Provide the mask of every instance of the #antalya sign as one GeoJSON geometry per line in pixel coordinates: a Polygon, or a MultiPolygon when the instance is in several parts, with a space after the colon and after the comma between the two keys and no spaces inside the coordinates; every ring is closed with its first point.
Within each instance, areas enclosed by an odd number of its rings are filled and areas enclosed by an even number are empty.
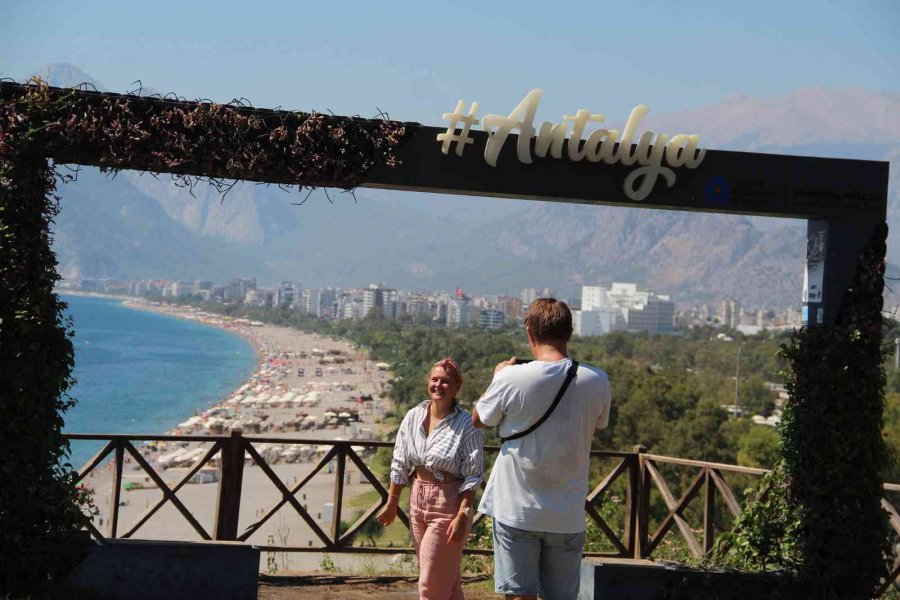
{"type": "Polygon", "coordinates": [[[480,123],[489,136],[485,147],[484,158],[489,165],[496,166],[498,156],[508,137],[515,129],[518,133],[517,156],[519,161],[526,164],[533,163],[533,156],[562,159],[564,146],[567,139],[566,155],[569,160],[609,164],[638,165],[624,179],[624,193],[630,200],[641,201],[647,198],[659,177],[663,178],[669,188],[676,182],[675,168],[696,168],[703,161],[706,151],[699,148],[700,136],[695,134],[681,134],[670,136],[664,133],[643,132],[633,147],[636,134],[642,120],[650,110],[645,104],[638,105],[631,112],[623,131],[600,128],[594,129],[585,137],[589,123],[603,123],[606,117],[581,108],[573,115],[564,115],[562,123],[543,122],[536,130],[534,124],[535,114],[543,93],[542,89],[534,89],[527,94],[508,116],[488,114],[480,121],[477,117],[479,102],[473,102],[468,113],[464,113],[464,102],[460,99],[454,112],[442,114],[442,119],[449,122],[446,132],[437,135],[443,154],[449,154],[452,144],[456,143],[455,154],[462,157],[465,146],[475,142],[469,135],[471,127],[480,123]]]}

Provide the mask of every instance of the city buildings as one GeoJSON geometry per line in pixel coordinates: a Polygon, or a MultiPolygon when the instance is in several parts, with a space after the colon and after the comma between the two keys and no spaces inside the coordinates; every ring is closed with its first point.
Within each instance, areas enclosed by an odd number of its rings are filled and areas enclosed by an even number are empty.
{"type": "MultiPolygon", "coordinates": [[[[64,282],[60,287],[110,294],[170,298],[178,300],[196,300],[263,307],[284,307],[328,320],[357,319],[373,316],[443,327],[497,330],[510,325],[521,325],[527,305],[540,297],[553,297],[553,291],[547,288],[527,288],[518,295],[468,295],[460,289],[427,291],[394,289],[379,283],[357,288],[304,288],[298,281],[283,281],[270,288],[258,287],[256,278],[235,278],[225,283],[215,283],[207,280],[189,281],[172,281],[160,279],[126,280],[103,278],[82,278],[64,282]]],[[[616,282],[609,285],[583,286],[580,298],[568,301],[573,310],[573,327],[575,335],[584,336],[604,335],[618,330],[666,334],[696,327],[721,327],[734,329],[745,335],[753,335],[764,330],[788,329],[800,326],[800,308],[780,310],[762,307],[745,308],[731,298],[716,303],[676,306],[669,296],[656,294],[633,283],[616,282]]]]}

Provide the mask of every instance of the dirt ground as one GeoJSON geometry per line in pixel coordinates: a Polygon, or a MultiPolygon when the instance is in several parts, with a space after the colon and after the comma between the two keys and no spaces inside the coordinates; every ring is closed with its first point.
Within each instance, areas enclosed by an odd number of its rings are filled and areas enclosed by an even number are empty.
{"type": "MultiPolygon", "coordinates": [[[[398,599],[409,600],[418,596],[416,577],[380,576],[355,576],[290,573],[272,576],[260,574],[258,600],[388,600],[398,599]]],[[[501,597],[493,592],[493,582],[485,576],[464,577],[464,592],[467,600],[496,600],[501,597]]]]}

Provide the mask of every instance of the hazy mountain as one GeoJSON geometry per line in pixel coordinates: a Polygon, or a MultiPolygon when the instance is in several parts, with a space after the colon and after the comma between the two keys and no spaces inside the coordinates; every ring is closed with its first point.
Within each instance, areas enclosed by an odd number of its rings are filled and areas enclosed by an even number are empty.
{"type": "MultiPolygon", "coordinates": [[[[56,227],[56,247],[64,275],[131,277],[201,277],[218,280],[241,274],[254,274],[264,282],[292,278],[306,285],[363,285],[377,280],[398,287],[419,289],[460,287],[485,292],[516,292],[523,287],[547,286],[572,296],[582,283],[634,281],[682,299],[714,299],[729,295],[740,297],[745,305],[788,306],[800,303],[805,229],[803,222],[718,215],[363,190],[351,195],[317,192],[301,207],[305,194],[240,182],[225,197],[203,185],[191,190],[174,186],[169,178],[122,172],[114,181],[87,169],[78,183],[63,187],[63,210],[56,227]]],[[[900,94],[812,88],[764,101],[740,94],[701,109],[647,119],[648,128],[674,133],[700,132],[707,147],[786,153],[900,161],[900,94]]],[[[74,85],[91,79],[70,65],[52,65],[41,69],[43,77],[55,85],[74,85]]],[[[893,167],[890,222],[900,232],[897,185],[900,169],[893,167]]],[[[891,239],[889,258],[900,263],[900,237],[891,239]]]]}
{"type": "Polygon", "coordinates": [[[252,273],[256,262],[250,253],[244,252],[235,244],[221,245],[193,234],[182,225],[168,217],[159,204],[120,178],[114,179],[100,173],[95,169],[81,169],[77,181],[57,186],[62,198],[62,208],[54,224],[54,248],[58,256],[60,273],[66,278],[101,276],[113,277],[194,279],[207,278],[210,272],[222,272],[225,268],[237,273],[252,273]]]}

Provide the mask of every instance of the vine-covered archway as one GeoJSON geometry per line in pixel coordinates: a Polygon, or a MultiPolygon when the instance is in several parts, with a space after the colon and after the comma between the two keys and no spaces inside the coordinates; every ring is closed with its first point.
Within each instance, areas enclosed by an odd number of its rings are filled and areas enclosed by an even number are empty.
{"type": "Polygon", "coordinates": [[[633,148],[627,135],[584,140],[553,133],[532,140],[526,101],[508,117],[485,116],[486,131],[474,131],[475,111],[447,113],[447,130],[382,119],[367,119],[128,95],[2,82],[0,86],[0,433],[7,449],[0,492],[0,561],[4,566],[3,592],[51,573],[50,565],[40,560],[34,541],[60,539],[83,525],[70,467],[60,466],[67,450],[61,432],[73,364],[72,332],[53,289],[59,278],[50,245],[52,222],[60,207],[55,184],[68,176],[55,165],[69,164],[170,173],[188,183],[204,178],[225,189],[231,179],[311,187],[375,187],[673,209],[790,216],[809,219],[810,259],[825,264],[821,295],[806,299],[806,324],[784,350],[792,368],[786,379],[790,396],[783,427],[783,500],[800,521],[787,533],[815,597],[865,598],[885,573],[887,542],[879,472],[887,457],[881,434],[884,388],[881,303],[886,245],[887,166],[883,163],[710,151],[702,155],[688,135],[664,152],[664,138],[642,138],[633,148]],[[484,158],[470,149],[465,146],[485,148],[484,158]],[[635,177],[635,164],[650,168],[635,177]],[[847,531],[857,532],[852,539],[838,537],[847,531]]]}

